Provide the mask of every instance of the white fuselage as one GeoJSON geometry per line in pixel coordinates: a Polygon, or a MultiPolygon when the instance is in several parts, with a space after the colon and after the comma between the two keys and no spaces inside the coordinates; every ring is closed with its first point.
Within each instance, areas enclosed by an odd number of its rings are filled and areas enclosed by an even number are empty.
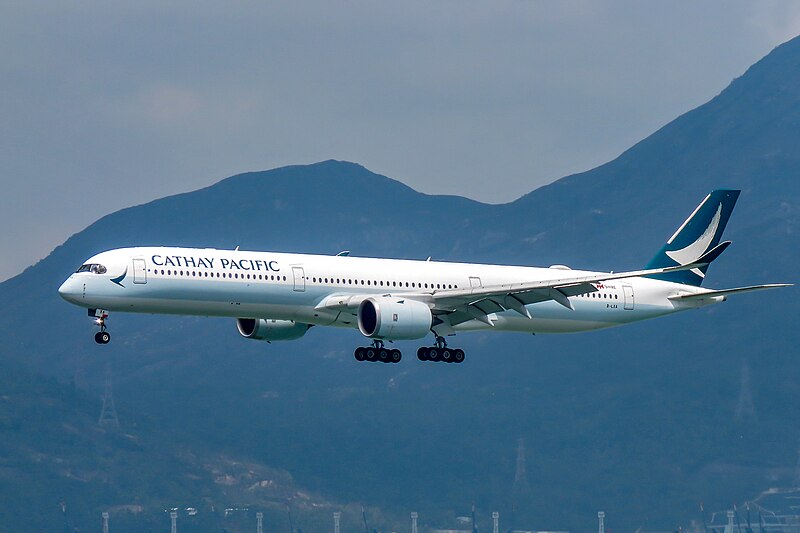
{"type": "MultiPolygon", "coordinates": [[[[546,268],[279,253],[166,247],[116,249],[98,254],[86,262],[105,266],[105,273],[75,272],[58,290],[65,299],[81,307],[127,312],[258,318],[295,321],[308,324],[358,328],[353,312],[325,305],[332,299],[390,295],[423,300],[437,291],[476,288],[553,279],[554,268],[546,268]]],[[[559,333],[585,331],[629,323],[700,306],[711,302],[669,300],[670,296],[700,292],[700,288],[647,278],[633,277],[595,284],[598,291],[569,297],[573,310],[553,300],[526,305],[531,318],[510,310],[489,314],[489,321],[471,320],[454,325],[453,332],[486,329],[535,333],[559,333]]],[[[596,274],[571,270],[569,275],[596,274]]]]}

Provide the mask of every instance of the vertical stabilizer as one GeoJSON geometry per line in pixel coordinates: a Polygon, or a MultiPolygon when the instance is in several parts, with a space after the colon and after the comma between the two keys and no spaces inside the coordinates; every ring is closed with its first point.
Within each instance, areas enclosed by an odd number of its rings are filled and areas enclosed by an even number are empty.
{"type": "MultiPolygon", "coordinates": [[[[660,268],[691,264],[719,246],[723,233],[740,193],[739,190],[719,189],[711,192],[678,229],[645,268],[660,268]]],[[[698,286],[702,284],[708,265],[698,268],[652,276],[662,280],[698,286]]],[[[720,254],[709,254],[712,260],[720,254]]],[[[720,253],[724,247],[720,247],[720,253]]]]}

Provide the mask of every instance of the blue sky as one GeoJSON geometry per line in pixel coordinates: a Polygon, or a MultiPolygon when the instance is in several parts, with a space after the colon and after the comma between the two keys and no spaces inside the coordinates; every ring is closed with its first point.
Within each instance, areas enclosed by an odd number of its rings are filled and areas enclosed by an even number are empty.
{"type": "Polygon", "coordinates": [[[800,4],[788,1],[607,1],[285,2],[78,2],[7,2],[0,10],[0,173],[3,192],[0,207],[0,281],[16,274],[70,236],[108,212],[171,194],[201,188],[235,173],[334,158],[355,161],[424,192],[457,194],[492,203],[507,202],[560,177],[606,162],[677,116],[707,101],[774,47],[795,36],[800,28],[800,4]]]}

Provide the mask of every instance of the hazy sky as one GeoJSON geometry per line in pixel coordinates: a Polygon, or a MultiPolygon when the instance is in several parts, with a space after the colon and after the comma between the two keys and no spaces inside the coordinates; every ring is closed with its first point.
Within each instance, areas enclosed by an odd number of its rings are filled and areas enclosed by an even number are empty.
{"type": "Polygon", "coordinates": [[[355,161],[427,193],[453,193],[492,203],[509,201],[557,178],[601,164],[685,111],[704,103],[775,46],[800,33],[800,3],[793,1],[567,1],[331,2],[77,1],[2,2],[0,15],[0,280],[11,277],[105,213],[167,195],[199,188],[236,173],[334,158],[355,161]]]}

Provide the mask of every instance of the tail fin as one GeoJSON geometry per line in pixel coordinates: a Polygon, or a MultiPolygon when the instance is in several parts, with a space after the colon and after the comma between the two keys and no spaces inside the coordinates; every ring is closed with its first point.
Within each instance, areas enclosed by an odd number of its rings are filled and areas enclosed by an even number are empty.
{"type": "MultiPolygon", "coordinates": [[[[647,265],[647,269],[689,264],[705,257],[709,263],[721,253],[729,243],[720,243],[721,237],[740,193],[739,190],[718,189],[713,191],[708,195],[647,265]]],[[[653,276],[655,278],[667,281],[697,286],[702,284],[708,265],[696,269],[672,272],[653,276]]]]}

